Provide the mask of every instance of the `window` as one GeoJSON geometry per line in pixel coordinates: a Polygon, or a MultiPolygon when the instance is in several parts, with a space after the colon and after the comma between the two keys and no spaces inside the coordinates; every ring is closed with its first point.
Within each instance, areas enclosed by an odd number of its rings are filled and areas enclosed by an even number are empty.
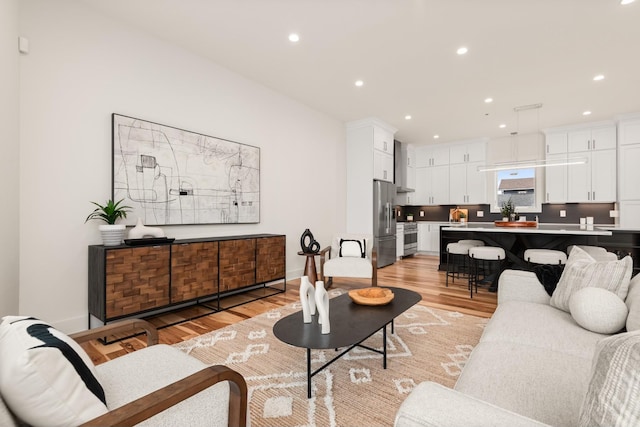
{"type": "Polygon", "coordinates": [[[525,169],[516,169],[497,171],[495,175],[496,177],[496,204],[495,208],[499,211],[504,203],[511,199],[516,208],[516,212],[539,212],[540,210],[536,203],[536,179],[535,168],[527,168],[525,169]]]}

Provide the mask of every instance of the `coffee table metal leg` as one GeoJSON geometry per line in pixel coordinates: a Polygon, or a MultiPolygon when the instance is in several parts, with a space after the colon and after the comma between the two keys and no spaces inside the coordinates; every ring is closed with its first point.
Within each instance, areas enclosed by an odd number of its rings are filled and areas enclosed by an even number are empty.
{"type": "Polygon", "coordinates": [[[383,328],[383,369],[386,369],[387,367],[387,326],[386,324],[383,328]]]}
{"type": "Polygon", "coordinates": [[[311,349],[307,348],[307,391],[308,397],[310,400],[311,396],[311,380],[312,382],[311,373],[311,349]]]}

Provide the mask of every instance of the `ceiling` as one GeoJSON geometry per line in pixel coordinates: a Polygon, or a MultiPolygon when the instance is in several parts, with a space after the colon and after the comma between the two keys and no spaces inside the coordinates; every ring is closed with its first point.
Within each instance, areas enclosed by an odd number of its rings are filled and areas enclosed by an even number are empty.
{"type": "Polygon", "coordinates": [[[107,14],[182,47],[344,122],[375,116],[399,129],[396,137],[405,142],[420,144],[484,137],[497,138],[514,132],[527,133],[554,126],[611,119],[620,114],[640,112],[640,1],[623,6],[616,0],[209,0],[79,0],[107,14]],[[542,108],[514,113],[514,107],[542,103],[542,108]],[[299,33],[300,41],[294,44],[287,39],[291,32],[299,33]],[[455,54],[460,46],[469,47],[466,55],[455,54]],[[364,81],[362,88],[353,85],[358,78],[364,81]],[[599,73],[606,77],[600,81],[592,81],[599,73]],[[483,102],[491,96],[493,103],[483,102]]]}

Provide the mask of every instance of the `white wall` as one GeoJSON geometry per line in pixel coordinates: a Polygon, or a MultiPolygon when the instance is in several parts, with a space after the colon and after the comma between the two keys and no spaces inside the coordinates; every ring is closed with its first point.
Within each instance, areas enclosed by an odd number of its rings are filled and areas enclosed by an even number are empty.
{"type": "Polygon", "coordinates": [[[18,90],[19,80],[19,55],[17,47],[18,31],[18,0],[1,0],[0,5],[0,145],[0,193],[2,197],[2,206],[0,213],[0,317],[9,314],[16,314],[18,310],[19,280],[19,188],[18,184],[19,176],[19,122],[18,118],[19,94],[18,90]]]}
{"type": "Polygon", "coordinates": [[[295,254],[299,249],[299,236],[308,227],[324,247],[334,232],[345,228],[345,133],[343,124],[195,55],[97,13],[93,9],[73,1],[22,0],[20,11],[20,32],[30,38],[31,53],[21,59],[20,113],[21,151],[20,174],[21,184],[20,312],[41,317],[68,331],[85,329],[87,320],[87,245],[101,243],[96,223],[83,223],[91,208],[89,201],[105,201],[111,195],[111,113],[118,113],[261,147],[261,223],[253,225],[217,225],[164,227],[168,236],[178,238],[265,233],[287,234],[287,275],[291,278],[301,275],[304,259],[295,254]]]}

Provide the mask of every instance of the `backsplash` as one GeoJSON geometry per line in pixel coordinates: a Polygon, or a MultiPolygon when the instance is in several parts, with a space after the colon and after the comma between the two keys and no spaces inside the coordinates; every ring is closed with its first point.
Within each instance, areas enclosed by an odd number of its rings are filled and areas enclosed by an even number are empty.
{"type": "MultiPolygon", "coordinates": [[[[609,211],[614,209],[614,203],[568,203],[566,204],[542,204],[542,213],[521,213],[529,220],[535,220],[536,214],[540,223],[556,223],[579,224],[581,218],[594,217],[594,224],[614,224],[616,219],[609,216],[609,211]],[[566,217],[560,217],[560,210],[566,210],[566,217]]],[[[486,204],[479,205],[450,205],[428,206],[396,206],[396,217],[398,221],[407,221],[407,216],[413,215],[413,221],[427,221],[448,222],[450,209],[458,207],[468,209],[468,222],[491,222],[502,219],[501,213],[490,213],[490,205],[486,204]],[[480,217],[476,214],[480,211],[485,215],[480,217]]]]}

